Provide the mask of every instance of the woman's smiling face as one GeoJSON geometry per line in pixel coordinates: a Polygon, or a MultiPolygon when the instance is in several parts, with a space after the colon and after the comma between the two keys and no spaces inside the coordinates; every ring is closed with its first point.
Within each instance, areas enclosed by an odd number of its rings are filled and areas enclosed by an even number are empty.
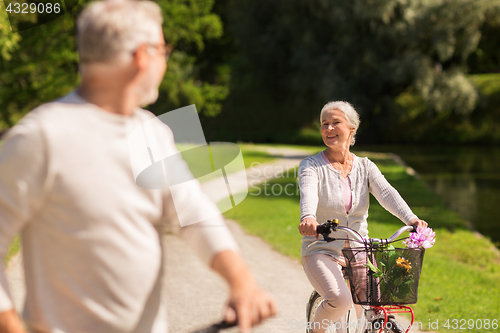
{"type": "Polygon", "coordinates": [[[326,146],[334,148],[335,147],[344,147],[348,148],[350,145],[353,129],[351,129],[348,121],[345,115],[342,111],[335,109],[323,111],[321,122],[321,132],[323,140],[326,146]]]}

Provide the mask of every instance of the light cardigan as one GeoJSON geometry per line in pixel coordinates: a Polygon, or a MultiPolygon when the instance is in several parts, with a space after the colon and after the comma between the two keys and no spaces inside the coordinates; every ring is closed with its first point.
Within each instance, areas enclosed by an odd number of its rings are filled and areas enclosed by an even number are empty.
{"type": "MultiPolygon", "coordinates": [[[[368,223],[369,193],[373,194],[380,204],[387,210],[407,224],[413,219],[417,217],[396,190],[388,182],[375,164],[367,158],[360,158],[353,154],[353,167],[348,175],[351,184],[352,198],[352,207],[346,214],[341,187],[341,173],[323,158],[321,153],[308,157],[300,163],[298,175],[301,197],[300,201],[301,215],[301,221],[305,218],[313,216],[320,224],[333,219],[338,219],[341,226],[347,226],[357,231],[364,237],[368,237],[368,223]]],[[[307,247],[316,240],[314,236],[303,236],[302,241],[302,247],[301,252],[303,256],[318,253],[328,253],[338,258],[341,254],[341,250],[344,245],[344,241],[320,242],[307,247]]],[[[347,238],[346,232],[336,231],[330,235],[335,238],[347,238]]],[[[351,242],[351,246],[356,246],[355,242],[351,242]]],[[[320,234],[320,240],[324,239],[320,234]]]]}

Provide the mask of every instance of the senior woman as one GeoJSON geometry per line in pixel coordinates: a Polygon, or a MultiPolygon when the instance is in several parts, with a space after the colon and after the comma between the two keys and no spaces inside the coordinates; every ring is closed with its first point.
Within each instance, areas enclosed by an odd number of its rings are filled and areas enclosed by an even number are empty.
{"type": "MultiPolygon", "coordinates": [[[[358,114],[350,103],[339,101],[326,103],[320,114],[322,139],[327,147],[324,151],[303,160],[299,167],[299,175],[301,218],[299,229],[302,239],[302,261],[305,272],[311,284],[324,299],[317,310],[314,320],[310,325],[314,333],[325,332],[326,324],[340,319],[352,305],[352,296],[341,274],[342,248],[345,244],[341,242],[326,243],[322,242],[309,245],[319,237],[316,231],[318,225],[336,217],[342,226],[347,226],[357,231],[365,238],[368,234],[368,226],[367,222],[370,192],[383,207],[408,225],[427,226],[426,222],[417,217],[395,189],[389,184],[376,165],[367,158],[361,158],[351,153],[349,149],[355,142],[355,136],[360,122],[358,114]]],[[[337,237],[345,238],[346,234],[337,230],[337,237]]]]}

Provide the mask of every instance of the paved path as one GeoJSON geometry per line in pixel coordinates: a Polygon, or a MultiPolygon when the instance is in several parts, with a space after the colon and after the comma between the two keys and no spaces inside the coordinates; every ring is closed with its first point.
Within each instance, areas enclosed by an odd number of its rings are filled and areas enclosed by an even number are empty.
{"type": "MultiPolygon", "coordinates": [[[[169,305],[170,332],[181,333],[190,331],[217,321],[221,318],[228,291],[223,280],[206,267],[183,242],[173,235],[166,235],[165,249],[167,286],[165,292],[169,305]]],[[[305,321],[305,306],[312,289],[303,271],[300,263],[275,251],[259,238],[246,234],[234,221],[226,221],[240,246],[242,254],[255,275],[260,286],[271,293],[277,300],[280,308],[279,315],[253,330],[258,333],[305,332],[299,328],[305,321]]],[[[270,153],[280,157],[274,162],[257,166],[247,172],[249,184],[261,182],[291,167],[295,167],[307,155],[302,151],[290,149],[279,150],[271,148],[270,153]]],[[[24,284],[21,260],[19,255],[12,259],[7,270],[8,277],[17,310],[21,309],[24,297],[24,284]]],[[[236,332],[235,328],[226,332],[236,332]]]]}
{"type": "MultiPolygon", "coordinates": [[[[167,292],[169,303],[170,332],[187,332],[219,320],[228,294],[226,284],[203,264],[197,258],[177,237],[168,236],[166,253],[167,259],[167,279],[168,283],[167,292]]],[[[266,243],[259,238],[246,234],[235,222],[227,221],[229,226],[241,248],[241,252],[261,287],[270,292],[279,301],[280,314],[252,331],[260,333],[304,332],[304,330],[292,329],[298,321],[305,321],[305,306],[312,289],[299,263],[275,251],[266,243]]],[[[227,332],[235,332],[238,330],[232,329],[227,332]]]]}

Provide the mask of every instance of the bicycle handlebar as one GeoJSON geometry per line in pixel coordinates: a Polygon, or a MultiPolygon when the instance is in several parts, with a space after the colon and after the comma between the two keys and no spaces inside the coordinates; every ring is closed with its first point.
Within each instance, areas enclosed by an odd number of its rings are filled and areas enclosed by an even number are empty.
{"type": "Polygon", "coordinates": [[[372,245],[379,245],[383,246],[393,242],[404,232],[416,232],[416,226],[403,226],[398,230],[390,237],[386,239],[382,239],[376,238],[365,239],[357,232],[351,228],[339,226],[339,222],[338,218],[333,220],[329,220],[325,223],[322,224],[317,227],[317,233],[322,234],[325,241],[329,242],[342,239],[333,238],[329,236],[330,232],[340,230],[345,231],[348,235],[352,237],[350,240],[363,244],[372,245]]]}
{"type": "Polygon", "coordinates": [[[217,333],[221,330],[227,329],[229,328],[234,327],[238,324],[236,322],[232,323],[228,323],[224,320],[223,320],[219,322],[211,325],[212,326],[205,327],[191,332],[194,333],[217,333]]]}

